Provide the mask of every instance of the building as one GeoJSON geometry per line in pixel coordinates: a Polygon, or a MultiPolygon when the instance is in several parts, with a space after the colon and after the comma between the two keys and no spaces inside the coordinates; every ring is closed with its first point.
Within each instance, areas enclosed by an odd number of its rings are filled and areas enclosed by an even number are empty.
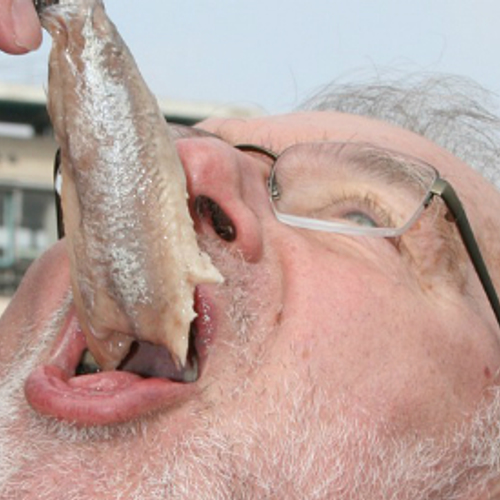
{"type": "MultiPolygon", "coordinates": [[[[55,204],[53,190],[53,164],[57,146],[53,138],[52,130],[46,109],[46,95],[42,88],[0,83],[0,296],[8,296],[13,293],[30,263],[56,240],[56,227],[55,204]]],[[[190,125],[195,123],[208,116],[239,117],[247,117],[259,114],[258,110],[254,108],[223,106],[217,104],[186,102],[163,100],[159,104],[168,121],[190,125]]]]}

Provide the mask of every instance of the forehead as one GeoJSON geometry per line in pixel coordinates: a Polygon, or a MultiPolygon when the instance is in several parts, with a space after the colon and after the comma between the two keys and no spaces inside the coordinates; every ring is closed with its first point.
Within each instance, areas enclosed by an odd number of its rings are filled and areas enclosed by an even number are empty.
{"type": "Polygon", "coordinates": [[[220,135],[231,144],[252,143],[265,146],[277,152],[281,151],[290,145],[300,142],[328,140],[337,141],[352,141],[367,142],[385,148],[398,151],[420,159],[438,169],[440,173],[452,183],[467,204],[475,204],[478,196],[484,200],[485,192],[493,204],[496,199],[500,210],[500,197],[496,190],[476,172],[449,152],[424,137],[381,121],[365,117],[333,112],[305,112],[246,120],[238,119],[211,119],[201,123],[200,127],[220,135]]]}
{"type": "Polygon", "coordinates": [[[295,143],[320,140],[368,142],[383,148],[389,148],[418,158],[434,166],[444,178],[451,182],[460,196],[479,239],[488,244],[483,246],[485,254],[490,254],[495,263],[498,255],[496,241],[500,228],[497,215],[500,211],[500,193],[478,173],[449,152],[423,137],[404,129],[370,118],[334,112],[305,112],[285,115],[245,120],[239,119],[211,119],[201,123],[200,127],[220,135],[231,144],[252,143],[265,146],[278,152],[295,143]]]}
{"type": "Polygon", "coordinates": [[[419,158],[429,163],[444,165],[458,161],[455,157],[435,144],[416,134],[380,121],[365,117],[333,112],[307,112],[245,120],[237,119],[211,119],[201,123],[201,127],[222,136],[226,140],[231,143],[248,142],[264,145],[279,151],[292,144],[300,142],[329,140],[336,141],[352,141],[367,142],[381,147],[400,151],[419,158]]]}

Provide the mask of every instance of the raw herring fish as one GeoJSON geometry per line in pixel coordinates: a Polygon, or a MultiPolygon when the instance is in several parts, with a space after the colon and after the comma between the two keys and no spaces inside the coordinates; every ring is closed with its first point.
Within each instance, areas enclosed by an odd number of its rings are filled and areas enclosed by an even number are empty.
{"type": "Polygon", "coordinates": [[[197,284],[221,282],[222,278],[207,256],[199,250],[187,205],[186,182],[182,166],[169,135],[168,127],[155,99],[146,86],[127,47],[106,14],[101,0],[61,0],[57,2],[46,0],[52,6],[40,8],[42,25],[53,37],[49,68],[49,112],[60,148],[63,181],[62,204],[74,299],[78,316],[90,350],[101,367],[108,370],[117,367],[136,339],[166,346],[178,368],[186,363],[190,324],[195,316],[193,308],[194,290],[197,284]]]}

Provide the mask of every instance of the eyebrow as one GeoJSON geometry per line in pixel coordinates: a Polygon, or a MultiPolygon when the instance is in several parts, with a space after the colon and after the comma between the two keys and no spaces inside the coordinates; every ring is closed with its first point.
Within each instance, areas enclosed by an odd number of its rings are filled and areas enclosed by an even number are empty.
{"type": "Polygon", "coordinates": [[[237,143],[233,144],[220,135],[192,126],[188,126],[181,124],[170,123],[170,128],[174,133],[172,134],[174,141],[179,139],[188,138],[213,138],[221,141],[233,148],[245,153],[256,153],[271,159],[273,164],[276,160],[280,156],[272,150],[264,146],[248,143],[237,143]]]}
{"type": "Polygon", "coordinates": [[[330,161],[336,162],[349,168],[355,168],[362,172],[366,172],[367,177],[375,181],[379,180],[388,185],[392,184],[413,191],[427,191],[439,175],[437,170],[432,166],[415,157],[408,156],[403,153],[379,147],[370,143],[323,141],[318,142],[298,143],[284,150],[279,156],[286,156],[287,150],[298,147],[306,151],[310,148],[327,148],[331,152],[330,161]]]}
{"type": "MultiPolygon", "coordinates": [[[[366,148],[356,154],[347,154],[344,161],[358,163],[366,168],[376,168],[384,176],[386,181],[408,187],[408,180],[415,182],[420,188],[429,186],[432,182],[424,178],[422,168],[431,173],[437,174],[435,169],[421,160],[410,157],[404,157],[402,153],[378,147],[366,142],[366,148]],[[402,167],[405,173],[401,175],[402,167]]],[[[234,147],[241,151],[261,153],[275,161],[288,149],[301,144],[313,146],[335,143],[335,141],[316,141],[292,144],[279,153],[275,153],[274,150],[262,145],[249,143],[231,144],[219,134],[196,127],[173,122],[169,124],[174,140],[186,138],[214,138],[234,147]]],[[[344,149],[349,146],[349,142],[337,144],[342,146],[338,152],[339,156],[343,153],[344,149]]]]}
{"type": "Polygon", "coordinates": [[[199,137],[214,138],[226,142],[221,136],[216,134],[194,126],[190,126],[173,122],[169,122],[169,128],[171,132],[171,135],[174,140],[186,138],[195,138],[199,137]]]}
{"type": "Polygon", "coordinates": [[[438,176],[438,174],[435,168],[415,158],[406,157],[399,153],[381,149],[379,149],[375,148],[363,150],[357,155],[352,155],[351,158],[363,166],[374,170],[384,176],[384,180],[404,187],[408,186],[408,180],[412,184],[426,190],[429,189],[433,182],[438,176]]]}

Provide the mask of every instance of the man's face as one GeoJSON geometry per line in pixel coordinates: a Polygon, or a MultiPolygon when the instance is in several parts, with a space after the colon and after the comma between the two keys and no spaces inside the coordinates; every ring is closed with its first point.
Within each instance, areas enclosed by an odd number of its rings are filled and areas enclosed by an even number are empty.
{"type": "MultiPolygon", "coordinates": [[[[498,327],[453,224],[438,210],[435,225],[423,222],[395,243],[387,239],[334,236],[286,226],[275,219],[265,186],[271,163],[265,156],[237,151],[231,144],[256,143],[278,152],[297,142],[321,140],[357,140],[408,153],[432,164],[454,184],[464,201],[481,245],[498,229],[494,215],[500,208],[500,196],[465,165],[427,140],[372,120],[327,113],[311,113],[248,121],[209,120],[200,126],[221,137],[180,138],[176,144],[186,171],[196,230],[202,244],[226,279],[223,285],[200,286],[199,297],[204,309],[201,375],[197,382],[176,387],[176,397],[151,412],[148,405],[142,413],[128,393],[129,402],[138,418],[128,421],[126,412],[111,425],[73,426],[62,402],[57,419],[33,412],[23,393],[24,382],[32,371],[68,351],[74,321],[69,290],[69,270],[63,242],[58,244],[34,265],[1,322],[0,370],[1,382],[0,450],[5,459],[0,476],[7,484],[3,498],[182,498],[389,498],[446,498],[448,485],[431,492],[432,477],[455,476],[464,472],[474,433],[473,416],[495,397],[487,389],[492,387],[500,362],[498,327]],[[200,195],[214,201],[230,220],[235,238],[224,237],[228,219],[215,216],[211,208],[193,209],[200,195]]],[[[113,411],[116,396],[99,388],[99,374],[95,375],[96,391],[101,391],[101,404],[113,411]]],[[[493,247],[482,245],[487,263],[495,263],[493,247]]],[[[498,269],[492,269],[493,279],[499,282],[498,269]]]]}

